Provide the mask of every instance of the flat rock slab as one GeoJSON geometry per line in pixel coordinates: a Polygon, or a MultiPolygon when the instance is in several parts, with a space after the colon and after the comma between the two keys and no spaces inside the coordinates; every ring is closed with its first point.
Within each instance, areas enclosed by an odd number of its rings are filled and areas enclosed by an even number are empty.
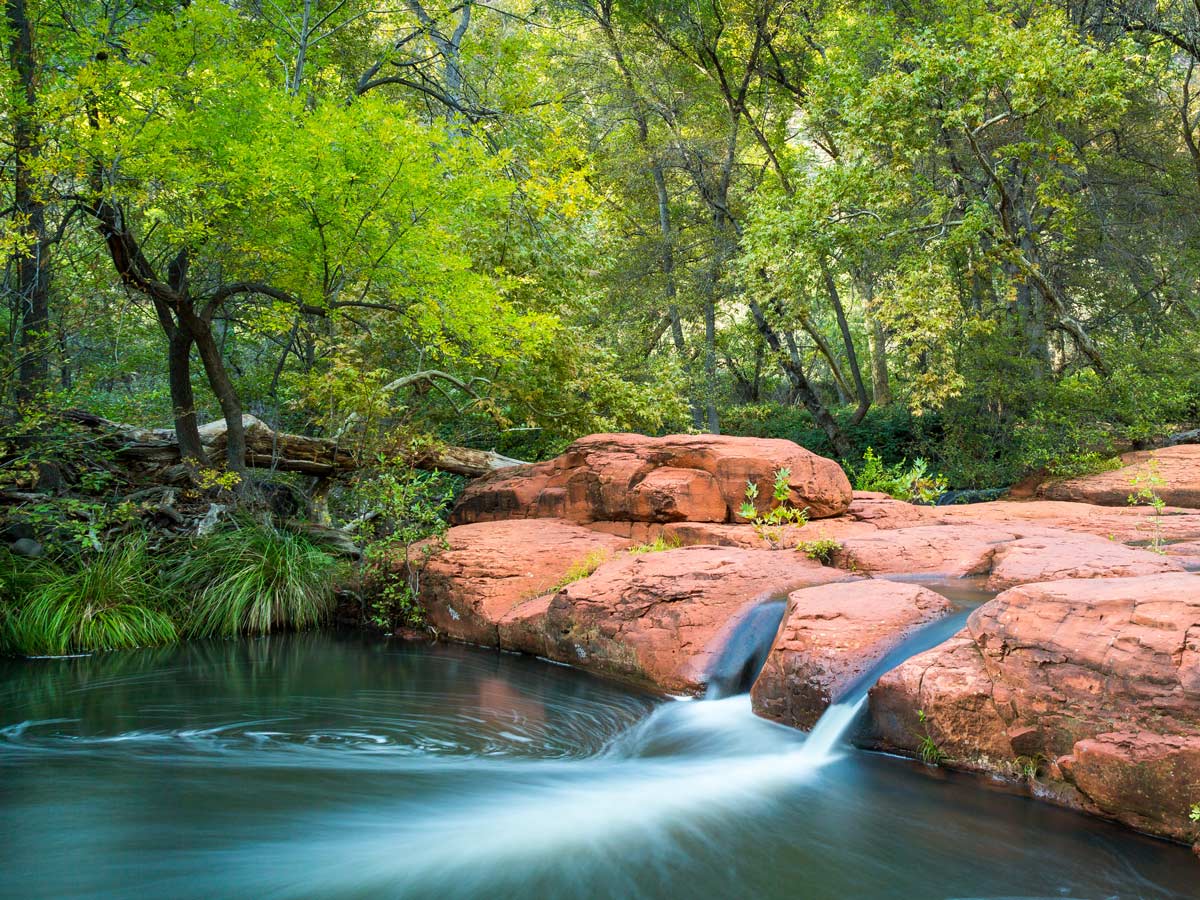
{"type": "Polygon", "coordinates": [[[1037,488],[1036,495],[1045,499],[1074,501],[1107,506],[1126,506],[1129,498],[1141,486],[1151,487],[1167,504],[1175,507],[1200,508],[1200,445],[1181,445],[1152,451],[1142,451],[1123,455],[1120,469],[1080,477],[1046,482],[1037,488]],[[1153,474],[1163,481],[1161,485],[1149,485],[1148,480],[1153,474]]]}
{"type": "Polygon", "coordinates": [[[650,437],[634,434],[599,434],[576,441],[559,457],[542,463],[507,469],[469,484],[452,513],[455,524],[514,518],[556,517],[577,523],[607,522],[737,522],[748,480],[759,485],[759,507],[767,508],[776,471],[789,469],[790,502],[818,518],[840,515],[849,507],[853,490],[838,463],[816,455],[789,441],[714,435],[650,437]]]}
{"type": "Polygon", "coordinates": [[[1180,560],[1142,548],[1131,547],[1094,535],[1057,531],[1020,539],[996,548],[987,588],[998,591],[1022,584],[1084,578],[1123,578],[1184,571],[1184,565],[1180,560]]]}
{"type": "Polygon", "coordinates": [[[915,753],[926,738],[938,746],[952,766],[1011,777],[1030,766],[1040,769],[1040,794],[1162,836],[1191,841],[1195,827],[1187,817],[1200,792],[1197,746],[1200,736],[1200,575],[1175,573],[1139,577],[1056,581],[1012,588],[974,612],[963,632],[937,648],[914,657],[883,677],[871,693],[872,746],[915,753]]]}
{"type": "Polygon", "coordinates": [[[932,590],[913,584],[875,580],[864,580],[803,589],[791,593],[780,630],[764,667],[752,689],[753,708],[758,715],[804,729],[810,729],[830,705],[838,702],[855,682],[920,626],[949,614],[953,610],[950,601],[932,590]]]}
{"type": "Polygon", "coordinates": [[[499,623],[501,646],[535,654],[669,692],[702,693],[707,685],[708,675],[742,615],[760,602],[784,596],[798,587],[849,579],[846,573],[820,565],[795,552],[704,546],[633,555],[620,553],[589,577],[566,586],[555,594],[513,608],[499,623]]]}

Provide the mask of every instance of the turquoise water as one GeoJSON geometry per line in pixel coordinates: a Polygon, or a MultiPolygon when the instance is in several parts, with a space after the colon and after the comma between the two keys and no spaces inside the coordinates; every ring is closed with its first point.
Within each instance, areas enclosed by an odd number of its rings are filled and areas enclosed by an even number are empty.
{"type": "Polygon", "coordinates": [[[313,634],[56,660],[0,661],[0,897],[623,897],[953,898],[966,897],[1196,897],[1200,866],[1187,850],[910,762],[843,748],[806,754],[804,734],[754,718],[745,695],[710,701],[663,701],[539,660],[471,648],[313,634]]]}

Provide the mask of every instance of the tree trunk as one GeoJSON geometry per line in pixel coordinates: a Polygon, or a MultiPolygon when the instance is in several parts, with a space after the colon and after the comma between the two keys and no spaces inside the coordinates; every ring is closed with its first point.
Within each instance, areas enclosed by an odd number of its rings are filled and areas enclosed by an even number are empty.
{"type": "Polygon", "coordinates": [[[191,313],[185,313],[183,323],[190,331],[205,369],[210,386],[220,406],[227,425],[226,446],[226,457],[229,470],[241,476],[240,490],[250,490],[246,461],[246,443],[243,422],[243,408],[235,388],[229,376],[209,323],[191,313]]]}
{"type": "Polygon", "coordinates": [[[835,452],[845,460],[852,455],[852,448],[842,431],[810,384],[801,366],[787,355],[777,333],[767,320],[757,300],[750,300],[750,307],[755,323],[771,351],[777,356],[792,386],[792,392],[807,408],[820,428],[826,433],[835,452]]]}
{"type": "Polygon", "coordinates": [[[886,336],[882,324],[875,316],[868,313],[868,321],[874,403],[878,406],[888,406],[892,401],[886,351],[886,336]]]}
{"type": "Polygon", "coordinates": [[[46,226],[45,206],[36,186],[36,161],[40,154],[40,137],[37,119],[37,67],[32,26],[26,0],[6,0],[6,18],[10,33],[9,56],[18,89],[12,116],[13,144],[14,210],[24,220],[21,226],[25,247],[15,254],[17,313],[20,323],[21,354],[18,375],[18,394],[23,399],[32,399],[48,379],[49,367],[49,243],[46,226]]]}
{"type": "Polygon", "coordinates": [[[869,409],[871,400],[866,390],[848,322],[836,283],[825,261],[821,261],[821,269],[828,296],[834,309],[839,328],[845,346],[858,404],[850,422],[856,425],[860,423],[869,409]]]}
{"type": "MultiPolygon", "coordinates": [[[[706,299],[704,308],[705,322],[705,356],[704,365],[705,401],[707,412],[707,424],[709,433],[720,434],[719,420],[716,404],[716,346],[715,301],[711,295],[706,299]]],[[[715,293],[715,283],[711,286],[715,293]]]]}
{"type": "Polygon", "coordinates": [[[204,465],[208,462],[198,429],[198,422],[191,379],[190,356],[193,343],[192,335],[177,326],[168,338],[168,372],[175,430],[179,442],[181,454],[184,460],[204,465]]]}

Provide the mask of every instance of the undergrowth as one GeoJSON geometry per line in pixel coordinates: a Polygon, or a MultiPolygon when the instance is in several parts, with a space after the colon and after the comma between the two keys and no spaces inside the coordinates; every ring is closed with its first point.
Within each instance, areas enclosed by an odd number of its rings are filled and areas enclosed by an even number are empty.
{"type": "Polygon", "coordinates": [[[86,562],[67,568],[46,562],[19,563],[13,559],[6,560],[4,578],[8,594],[1,641],[6,652],[29,656],[56,655],[97,650],[123,649],[169,643],[177,639],[177,626],[161,607],[162,592],[155,576],[156,567],[142,538],[126,538],[89,557],[86,562]]]}
{"type": "Polygon", "coordinates": [[[314,627],[328,618],[334,607],[334,586],[343,566],[337,559],[300,534],[256,523],[218,532],[195,540],[181,562],[169,574],[170,584],[179,592],[191,595],[183,620],[184,630],[189,636],[233,636],[244,633],[265,634],[273,631],[314,627]]]}

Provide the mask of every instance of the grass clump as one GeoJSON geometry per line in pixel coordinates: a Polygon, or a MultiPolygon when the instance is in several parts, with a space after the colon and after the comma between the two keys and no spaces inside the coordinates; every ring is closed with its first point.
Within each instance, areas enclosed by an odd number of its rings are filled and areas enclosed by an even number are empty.
{"type": "Polygon", "coordinates": [[[673,536],[669,537],[661,534],[653,540],[647,543],[639,544],[629,548],[627,552],[631,555],[640,555],[650,553],[663,552],[675,549],[681,548],[681,542],[678,537],[673,536]]]}
{"type": "Polygon", "coordinates": [[[561,579],[549,589],[550,594],[556,592],[573,583],[584,579],[590,576],[603,564],[608,561],[611,555],[610,550],[599,548],[590,552],[583,558],[575,561],[568,569],[561,579]]]}
{"type": "Polygon", "coordinates": [[[334,607],[334,585],[342,567],[337,559],[300,534],[263,525],[249,525],[215,533],[197,540],[171,574],[172,585],[192,596],[183,624],[189,636],[232,636],[313,627],[328,618],[334,607]]]}
{"type": "Polygon", "coordinates": [[[930,726],[928,718],[924,710],[917,710],[917,717],[923,728],[923,733],[917,734],[918,742],[918,755],[922,762],[931,766],[939,766],[946,758],[946,754],[937,743],[930,731],[930,726]]]}
{"type": "Polygon", "coordinates": [[[28,656],[45,656],[102,650],[127,649],[176,641],[178,632],[170,617],[159,608],[161,592],[156,575],[156,566],[148,552],[143,538],[120,539],[70,569],[39,561],[24,565],[11,558],[3,563],[3,591],[8,594],[0,639],[6,652],[28,656]]]}

